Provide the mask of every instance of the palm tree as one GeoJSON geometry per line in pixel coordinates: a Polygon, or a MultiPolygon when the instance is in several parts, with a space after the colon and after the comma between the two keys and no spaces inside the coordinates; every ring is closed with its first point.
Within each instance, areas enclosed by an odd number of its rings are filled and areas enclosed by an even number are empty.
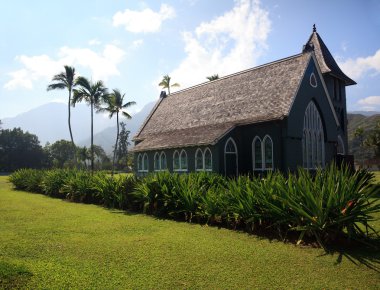
{"type": "Polygon", "coordinates": [[[206,77],[209,81],[213,81],[219,79],[219,75],[218,74],[214,74],[214,75],[206,77]]]}
{"type": "Polygon", "coordinates": [[[91,109],[91,167],[91,171],[94,172],[94,155],[93,134],[93,114],[94,108],[97,109],[99,108],[101,102],[106,100],[108,93],[107,89],[104,85],[102,81],[98,81],[94,83],[90,82],[87,78],[83,77],[78,77],[76,80],[76,85],[80,87],[74,90],[74,94],[73,98],[72,103],[75,106],[76,103],[83,101],[90,105],[91,109]]]}
{"type": "Polygon", "coordinates": [[[164,75],[162,80],[159,84],[159,86],[160,86],[164,89],[168,89],[168,95],[170,95],[170,87],[177,87],[181,86],[177,83],[172,84],[172,85],[170,84],[171,78],[169,75],[164,75]]]}
{"type": "Polygon", "coordinates": [[[125,94],[121,94],[120,90],[114,88],[112,93],[108,95],[107,102],[107,107],[103,108],[100,108],[99,111],[105,111],[109,113],[109,118],[112,118],[114,114],[116,114],[117,128],[117,133],[115,145],[114,150],[113,160],[112,175],[114,174],[115,163],[117,151],[117,147],[119,138],[119,113],[120,113],[125,117],[128,119],[132,118],[130,114],[124,110],[135,104],[137,103],[133,101],[125,103],[123,103],[124,101],[125,94]]]}
{"type": "Polygon", "coordinates": [[[72,145],[75,149],[75,145],[72,133],[71,124],[71,98],[73,89],[75,86],[75,69],[76,68],[65,65],[64,67],[65,71],[60,73],[56,75],[52,78],[52,83],[47,87],[47,91],[59,89],[67,89],[69,93],[68,106],[68,123],[71,141],[72,145]]]}

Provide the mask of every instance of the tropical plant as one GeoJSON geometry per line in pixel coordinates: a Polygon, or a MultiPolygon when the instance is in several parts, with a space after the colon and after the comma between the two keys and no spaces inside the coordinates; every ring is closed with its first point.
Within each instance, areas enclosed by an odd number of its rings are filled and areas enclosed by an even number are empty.
{"type": "Polygon", "coordinates": [[[209,81],[213,81],[219,79],[219,75],[217,74],[216,74],[206,77],[209,81]]]}
{"type": "Polygon", "coordinates": [[[90,147],[91,153],[91,171],[94,172],[94,154],[93,133],[93,118],[94,108],[99,110],[100,103],[105,101],[107,97],[108,93],[107,89],[104,85],[102,81],[98,81],[94,83],[89,81],[86,77],[78,77],[76,80],[76,85],[80,88],[74,89],[74,94],[72,102],[74,106],[78,102],[84,101],[90,106],[91,110],[91,149],[90,147]]]}
{"type": "Polygon", "coordinates": [[[116,157],[116,163],[118,168],[125,168],[129,165],[128,163],[128,159],[129,155],[128,146],[130,146],[129,137],[130,131],[126,129],[126,123],[122,122],[120,122],[120,127],[121,127],[119,135],[119,139],[117,148],[116,157]]]}
{"type": "Polygon", "coordinates": [[[72,132],[71,125],[71,99],[73,90],[76,84],[75,81],[75,69],[76,68],[65,65],[64,67],[65,71],[60,73],[56,75],[52,78],[52,83],[47,87],[47,91],[59,89],[61,90],[63,89],[67,89],[69,93],[68,104],[68,124],[70,135],[71,140],[74,152],[75,152],[75,145],[72,132]]]}
{"type": "Polygon", "coordinates": [[[170,88],[173,87],[178,87],[181,85],[178,83],[170,84],[171,80],[171,77],[168,75],[164,75],[163,78],[159,84],[159,86],[160,86],[164,89],[168,89],[168,95],[170,95],[170,88]]]}
{"type": "Polygon", "coordinates": [[[107,107],[101,108],[100,107],[99,111],[105,111],[109,113],[109,118],[111,118],[116,114],[117,131],[115,144],[114,149],[112,168],[112,175],[114,174],[116,154],[117,154],[119,135],[119,113],[121,113],[125,118],[130,119],[132,118],[130,114],[125,111],[128,108],[136,103],[133,101],[128,102],[124,103],[125,94],[123,94],[117,89],[113,89],[113,93],[109,94],[106,100],[107,107]]]}

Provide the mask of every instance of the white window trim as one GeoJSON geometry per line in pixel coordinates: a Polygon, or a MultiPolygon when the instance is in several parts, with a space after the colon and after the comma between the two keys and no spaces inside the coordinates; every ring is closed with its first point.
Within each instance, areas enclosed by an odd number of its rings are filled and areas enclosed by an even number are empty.
{"type": "Polygon", "coordinates": [[[137,171],[140,172],[141,172],[142,159],[142,155],[143,154],[139,153],[137,159],[137,171]]]}
{"type": "Polygon", "coordinates": [[[167,170],[167,160],[166,155],[164,151],[163,150],[160,154],[159,158],[160,170],[160,171],[164,171],[167,170]],[[163,155],[165,157],[166,163],[165,161],[166,165],[166,168],[163,168],[161,167],[163,155]]]}
{"type": "Polygon", "coordinates": [[[187,166],[187,168],[189,164],[188,163],[187,153],[183,148],[180,152],[177,150],[174,151],[173,156],[173,171],[176,172],[187,172],[188,170],[188,168],[184,169],[183,167],[182,169],[182,156],[183,152],[185,155],[187,166]],[[176,169],[174,168],[175,158],[174,158],[176,153],[180,154],[179,155],[179,169],[176,169]]]}
{"type": "Polygon", "coordinates": [[[156,172],[161,171],[161,166],[160,162],[161,164],[160,156],[159,152],[156,152],[154,155],[154,171],[156,172]],[[156,166],[156,156],[158,156],[157,160],[158,162],[158,166],[156,166]]]}
{"type": "Polygon", "coordinates": [[[304,118],[304,124],[303,129],[302,146],[303,168],[310,170],[315,170],[318,166],[318,153],[320,149],[321,155],[321,167],[324,168],[325,166],[325,153],[324,130],[323,125],[322,118],[314,102],[315,101],[310,101],[305,111],[304,118]],[[321,137],[321,142],[317,141],[319,134],[321,137]],[[311,155],[309,152],[309,147],[311,147],[311,155]],[[314,156],[316,152],[317,156],[314,156]],[[304,142],[304,137],[305,139],[306,142],[304,142]],[[317,148],[318,144],[320,147],[317,148]],[[304,160],[306,156],[306,161],[304,160]],[[311,146],[308,145],[311,144],[311,146]]]}
{"type": "Polygon", "coordinates": [[[213,163],[212,152],[207,146],[204,150],[203,155],[203,166],[204,170],[208,172],[212,172],[213,171],[212,167],[213,169],[213,163]],[[206,152],[208,151],[210,152],[211,160],[211,167],[210,169],[206,169],[206,158],[205,160],[206,152]]]}
{"type": "Polygon", "coordinates": [[[262,150],[262,141],[260,137],[259,136],[255,136],[252,142],[252,150],[253,170],[256,171],[262,171],[263,169],[263,161],[262,159],[262,164],[261,168],[256,168],[255,151],[255,143],[258,139],[260,142],[260,150],[261,158],[263,157],[262,150]]]}
{"type": "Polygon", "coordinates": [[[337,152],[337,154],[345,155],[346,153],[346,152],[343,140],[341,136],[339,134],[338,137],[338,144],[340,144],[342,148],[343,153],[342,151],[342,153],[337,152]]]}
{"type": "Polygon", "coordinates": [[[149,166],[148,168],[149,161],[147,153],[142,154],[140,153],[138,157],[138,168],[138,172],[149,172],[149,166]],[[146,165],[145,162],[145,155],[146,157],[146,165]],[[141,160],[141,164],[139,161],[139,160],[141,160]]]}
{"type": "Polygon", "coordinates": [[[233,138],[231,137],[229,137],[225,143],[224,150],[224,164],[225,174],[227,174],[226,161],[226,154],[236,154],[236,176],[238,176],[238,152],[236,144],[233,138]],[[226,152],[227,145],[231,140],[233,144],[235,148],[235,150],[237,152],[226,152]]]}
{"type": "Polygon", "coordinates": [[[273,146],[273,142],[272,138],[268,135],[265,135],[261,144],[262,148],[262,164],[263,170],[274,170],[274,163],[273,146]],[[269,139],[271,143],[272,163],[272,167],[270,168],[266,168],[266,164],[265,147],[265,142],[268,138],[269,139]]]}
{"type": "Polygon", "coordinates": [[[318,84],[316,76],[315,75],[313,71],[310,75],[309,81],[310,85],[314,88],[317,88],[318,84]],[[317,84],[313,85],[312,83],[312,79],[314,75],[315,83],[317,84]]]}
{"type": "Polygon", "coordinates": [[[196,152],[195,153],[195,171],[200,172],[202,171],[211,172],[213,171],[212,163],[212,151],[207,147],[206,147],[203,152],[201,148],[197,148],[196,152]],[[210,152],[211,160],[211,169],[206,169],[206,158],[205,160],[206,152],[208,151],[210,152]],[[197,157],[199,151],[202,157],[202,168],[198,169],[197,168],[197,157]]]}
{"type": "Polygon", "coordinates": [[[204,154],[201,148],[198,148],[195,153],[195,170],[201,172],[199,171],[204,171],[205,166],[204,165],[204,154]],[[198,152],[200,152],[202,159],[202,168],[198,169],[197,168],[197,158],[198,152]]]}
{"type": "Polygon", "coordinates": [[[258,136],[255,136],[252,142],[252,152],[253,170],[256,171],[270,171],[274,170],[274,164],[273,145],[273,141],[271,137],[268,134],[264,136],[265,137],[261,140],[262,139],[258,136]],[[270,168],[266,168],[265,153],[265,142],[268,138],[269,139],[271,143],[272,157],[272,167],[270,168]],[[261,166],[262,164],[261,168],[257,168],[255,163],[255,143],[258,139],[260,142],[260,147],[261,161],[262,159],[261,166]]]}

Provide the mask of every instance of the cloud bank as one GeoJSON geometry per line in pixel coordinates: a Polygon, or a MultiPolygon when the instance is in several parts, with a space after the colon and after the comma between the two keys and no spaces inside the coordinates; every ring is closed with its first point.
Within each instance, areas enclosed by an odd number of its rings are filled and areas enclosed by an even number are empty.
{"type": "Polygon", "coordinates": [[[235,5],[231,10],[220,16],[215,18],[208,22],[203,22],[196,28],[194,32],[184,32],[182,35],[185,46],[186,57],[181,62],[177,68],[170,72],[174,82],[179,82],[182,88],[206,81],[206,77],[215,74],[222,76],[252,67],[256,64],[258,59],[266,48],[266,40],[271,28],[268,12],[261,7],[259,1],[242,0],[235,1],[235,5]]]}

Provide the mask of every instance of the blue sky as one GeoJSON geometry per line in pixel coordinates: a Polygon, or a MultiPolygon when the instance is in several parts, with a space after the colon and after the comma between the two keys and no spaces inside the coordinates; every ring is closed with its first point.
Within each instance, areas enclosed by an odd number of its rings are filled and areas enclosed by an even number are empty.
{"type": "Polygon", "coordinates": [[[11,117],[48,102],[67,102],[67,92],[45,92],[52,76],[62,71],[65,64],[74,66],[79,74],[96,80],[102,79],[109,88],[119,88],[131,100],[138,102],[131,112],[141,109],[147,103],[157,99],[160,91],[158,84],[164,74],[169,74],[174,81],[181,84],[181,89],[206,81],[206,76],[218,73],[222,76],[299,53],[312,31],[312,26],[315,22],[318,32],[345,73],[359,83],[347,89],[347,110],[380,110],[380,1],[321,0],[317,1],[280,1],[218,0],[136,1],[118,0],[52,1],[40,0],[28,1],[14,0],[3,3],[0,30],[2,37],[0,44],[0,119],[11,117]]]}

